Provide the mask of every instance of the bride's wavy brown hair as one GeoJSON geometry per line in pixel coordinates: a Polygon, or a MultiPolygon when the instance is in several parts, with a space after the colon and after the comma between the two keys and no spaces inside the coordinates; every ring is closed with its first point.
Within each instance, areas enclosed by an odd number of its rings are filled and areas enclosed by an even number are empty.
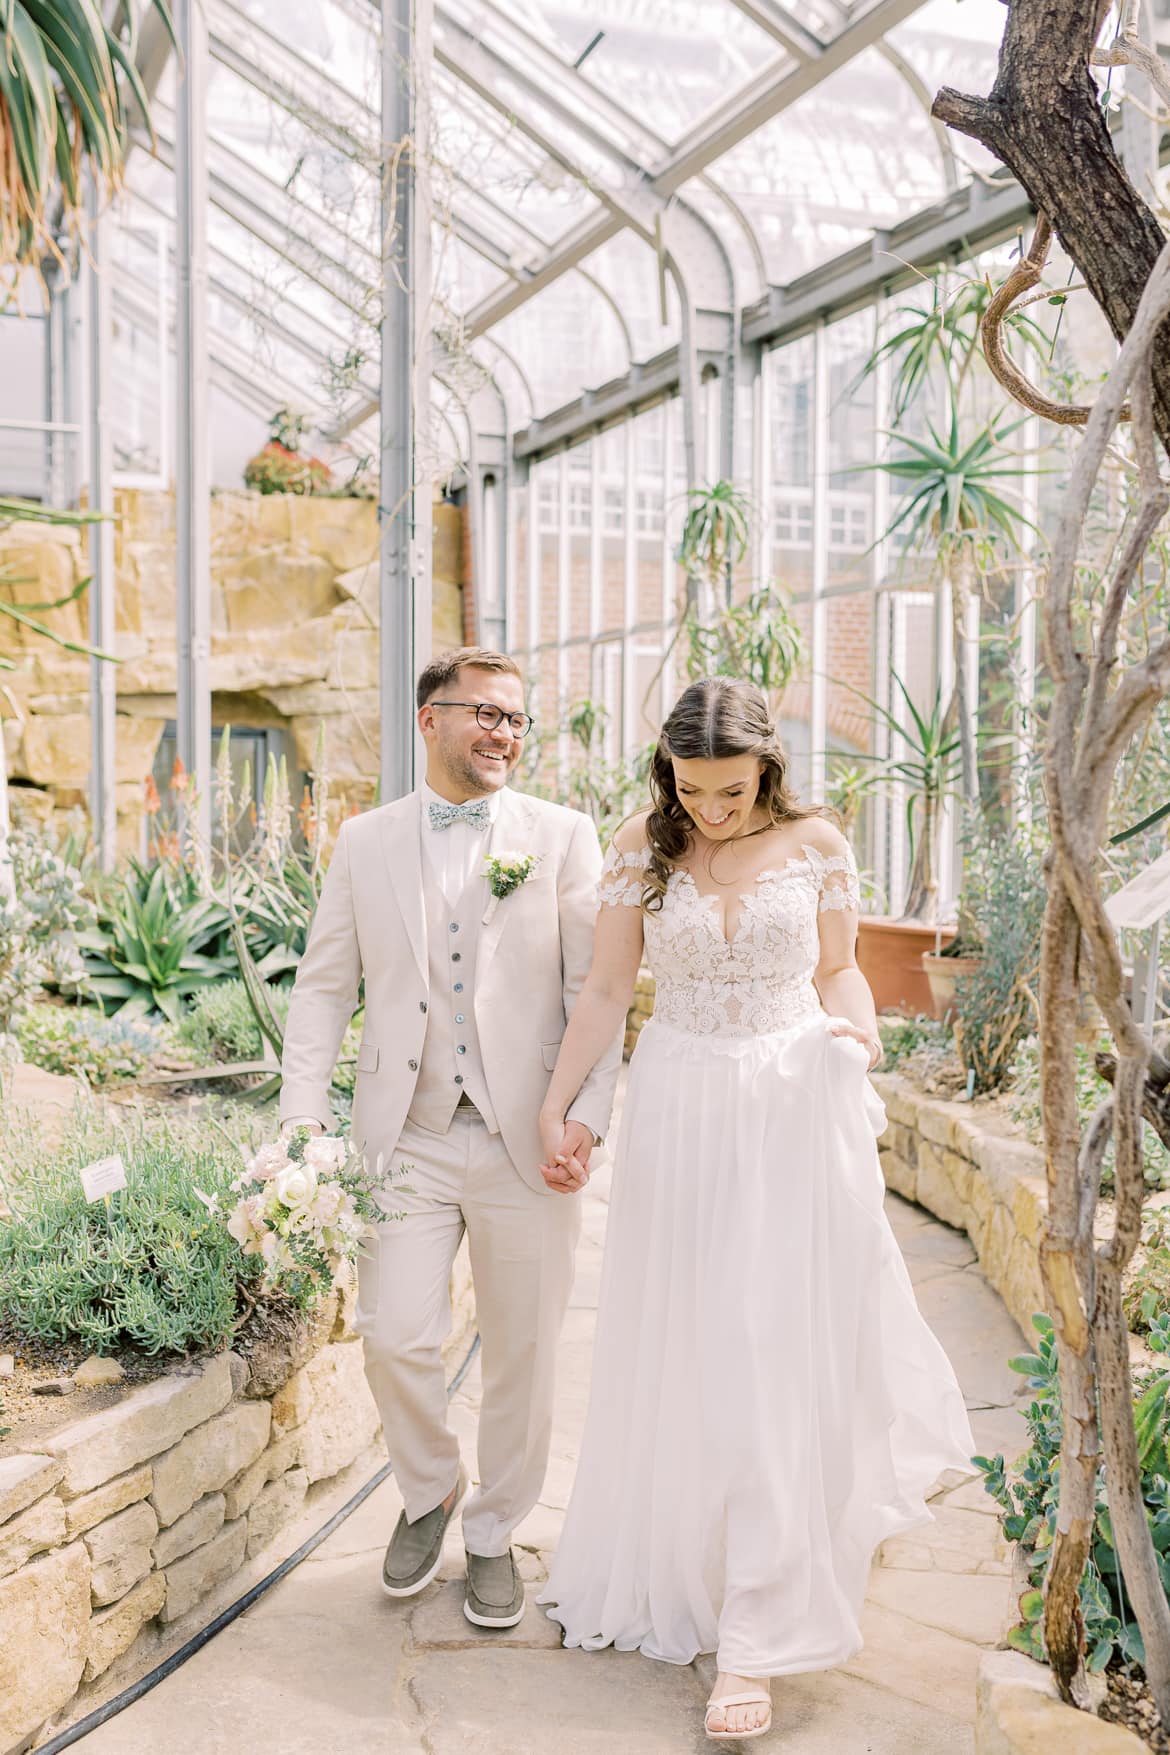
{"type": "Polygon", "coordinates": [[[678,796],[672,760],[713,760],[750,755],[763,762],[758,801],[767,811],[770,827],[815,816],[833,816],[825,806],[802,806],[788,779],[788,762],[762,689],[747,680],[716,677],[699,680],[686,687],[663,725],[648,774],[652,808],[645,826],[650,857],[641,903],[648,913],[662,909],[669,877],[687,850],[694,832],[693,822],[678,796]]]}

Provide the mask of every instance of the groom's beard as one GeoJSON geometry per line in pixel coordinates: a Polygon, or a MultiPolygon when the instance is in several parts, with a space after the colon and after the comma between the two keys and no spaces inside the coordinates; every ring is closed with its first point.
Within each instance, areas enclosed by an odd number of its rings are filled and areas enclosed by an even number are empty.
{"type": "Polygon", "coordinates": [[[445,748],[440,741],[439,751],[447,776],[454,788],[467,791],[470,796],[488,796],[503,787],[519,761],[519,751],[505,756],[503,761],[492,765],[486,773],[461,747],[445,748]]]}

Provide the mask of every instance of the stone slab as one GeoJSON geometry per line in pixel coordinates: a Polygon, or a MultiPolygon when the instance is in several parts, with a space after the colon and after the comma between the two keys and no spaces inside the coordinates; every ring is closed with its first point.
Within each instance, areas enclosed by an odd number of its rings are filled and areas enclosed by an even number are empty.
{"type": "Polygon", "coordinates": [[[365,1376],[361,1343],[355,1341],[327,1345],[305,1367],[313,1391],[313,1411],[300,1433],[300,1458],[311,1483],[331,1477],[354,1460],[375,1436],[381,1421],[365,1376]]]}
{"type": "Polygon", "coordinates": [[[151,1544],[158,1531],[158,1520],[151,1505],[144,1501],[133,1505],[91,1528],[84,1537],[85,1544],[95,1565],[110,1559],[125,1548],[151,1544]]]}
{"type": "Polygon", "coordinates": [[[0,1641],[0,1749],[7,1751],[24,1746],[24,1740],[71,1699],[84,1667],[90,1612],[90,1561],[83,1543],[75,1542],[35,1560],[0,1582],[0,1625],[5,1635],[0,1641]]]}
{"type": "Polygon", "coordinates": [[[281,1528],[296,1516],[304,1502],[309,1484],[307,1472],[301,1467],[290,1471],[264,1487],[248,1513],[248,1536],[247,1551],[249,1559],[271,1541],[281,1528]]]}
{"type": "Polygon", "coordinates": [[[156,1457],[151,1501],[164,1527],[174,1522],[207,1493],[221,1490],[227,1482],[257,1459],[268,1445],[271,1417],[268,1402],[238,1402],[189,1433],[164,1455],[156,1457]]]}
{"type": "Polygon", "coordinates": [[[52,1495],[38,1500],[0,1528],[0,1577],[11,1574],[35,1555],[61,1545],[66,1536],[66,1523],[64,1507],[59,1497],[52,1495]]]}
{"type": "Polygon", "coordinates": [[[64,1466],[55,1456],[31,1455],[14,1455],[0,1460],[0,1525],[18,1514],[57,1485],[64,1473],[64,1466]]]}
{"type": "Polygon", "coordinates": [[[131,1646],[144,1626],[160,1612],[167,1594],[165,1579],[161,1572],[152,1572],[110,1607],[96,1611],[91,1617],[84,1675],[84,1680],[92,1681],[105,1672],[114,1661],[131,1646]]]}
{"type": "Polygon", "coordinates": [[[151,1490],[153,1478],[150,1464],[144,1464],[112,1480],[91,1492],[69,1502],[66,1506],[66,1520],[67,1534],[71,1537],[84,1532],[128,1506],[147,1498],[151,1490]]]}
{"type": "Polygon", "coordinates": [[[212,1539],[224,1525],[226,1505],[224,1493],[213,1493],[203,1497],[186,1513],[159,1534],[151,1547],[155,1566],[161,1569],[212,1539]]]}
{"type": "Polygon", "coordinates": [[[560,1650],[562,1631],[536,1602],[537,1584],[525,1589],[526,1604],[523,1619],[513,1628],[494,1631],[479,1629],[469,1622],[463,1612],[466,1590],[463,1577],[438,1585],[415,1601],[404,1604],[412,1644],[419,1649],[456,1651],[481,1649],[560,1650]]]}
{"type": "Polygon", "coordinates": [[[63,1491],[67,1496],[79,1496],[175,1444],[183,1435],[221,1410],[231,1397],[231,1380],[227,1354],[220,1354],[195,1371],[175,1373],[130,1393],[123,1402],[60,1430],[40,1448],[64,1464],[63,1491]]]}
{"type": "Polygon", "coordinates": [[[166,1600],[160,1618],[167,1623],[177,1620],[213,1589],[237,1571],[245,1559],[247,1538],[246,1520],[240,1519],[227,1526],[211,1541],[175,1562],[165,1572],[167,1587],[166,1600]]]}
{"type": "Polygon", "coordinates": [[[93,1566],[91,1578],[91,1599],[94,1606],[99,1607],[114,1603],[127,1593],[138,1581],[146,1577],[152,1571],[153,1559],[150,1544],[143,1543],[123,1549],[93,1566]]]}
{"type": "Polygon", "coordinates": [[[1147,1755],[1147,1745],[1126,1728],[1060,1702],[1050,1670],[1019,1653],[1003,1651],[984,1654],[977,1683],[977,1755],[1081,1755],[1147,1755]]]}
{"type": "Polygon", "coordinates": [[[1002,1634],[1005,1615],[1011,1596],[1011,1581],[995,1576],[958,1576],[949,1573],[900,1571],[879,1567],[870,1576],[869,1601],[897,1612],[910,1620],[983,1646],[996,1646],[1002,1634]]]}

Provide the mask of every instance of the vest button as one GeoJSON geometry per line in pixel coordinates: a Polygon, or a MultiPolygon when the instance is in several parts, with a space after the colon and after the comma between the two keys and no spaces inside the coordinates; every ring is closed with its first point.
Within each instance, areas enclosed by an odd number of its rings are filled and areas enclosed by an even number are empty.
{"type": "Polygon", "coordinates": [[[449,929],[452,934],[459,932],[459,925],[456,923],[451,923],[449,929]]]}
{"type": "Polygon", "coordinates": [[[464,989],[464,985],[461,981],[454,983],[454,992],[461,993],[464,989]]]}
{"type": "Polygon", "coordinates": [[[456,1014],[455,1018],[455,1022],[462,1024],[465,1020],[465,1014],[456,1014]]]}
{"type": "Polygon", "coordinates": [[[462,1055],[467,1052],[466,1045],[459,1044],[456,1049],[457,1054],[462,1055]]]}
{"type": "Polygon", "coordinates": [[[428,1003],[424,1000],[419,1002],[419,1008],[421,1013],[426,1014],[428,1010],[428,1003]]]}
{"type": "Polygon", "coordinates": [[[457,962],[461,961],[461,953],[457,952],[452,952],[452,961],[457,962]]]}
{"type": "Polygon", "coordinates": [[[464,1081],[462,1075],[456,1075],[454,1082],[458,1085],[462,1085],[464,1081]]]}
{"type": "Polygon", "coordinates": [[[414,1071],[418,1070],[418,1062],[414,1059],[410,1059],[408,1062],[408,1066],[409,1070],[414,1071]]]}

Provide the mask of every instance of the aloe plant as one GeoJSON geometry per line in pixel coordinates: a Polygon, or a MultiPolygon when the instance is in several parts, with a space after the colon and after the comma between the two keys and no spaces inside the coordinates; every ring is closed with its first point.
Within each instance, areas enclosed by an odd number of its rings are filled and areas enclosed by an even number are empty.
{"type": "MultiPolygon", "coordinates": [[[[84,201],[83,172],[88,168],[104,198],[119,187],[128,143],[131,106],[149,119],[149,102],[136,65],[139,27],[145,10],[141,0],[130,0],[112,13],[119,23],[106,23],[99,0],[3,0],[0,64],[0,161],[4,166],[4,199],[0,206],[0,268],[39,267],[44,256],[61,256],[53,200],[59,191],[63,224],[77,229],[84,201]]],[[[177,48],[167,0],[149,0],[177,48]]]]}
{"type": "Polygon", "coordinates": [[[722,478],[709,487],[690,489],[686,495],[687,509],[676,557],[693,585],[692,597],[699,597],[698,607],[704,612],[718,599],[722,585],[724,600],[730,604],[734,570],[747,554],[751,538],[752,510],[748,496],[731,482],[722,478]]]}
{"type": "Polygon", "coordinates": [[[200,893],[192,876],[157,865],[151,870],[132,859],[121,877],[100,896],[98,926],[77,939],[85,955],[89,987],[104,1002],[114,1002],[114,1010],[159,1011],[172,1022],[178,1022],[184,997],[235,972],[232,960],[218,950],[231,925],[228,912],[217,900],[200,893]]]}

